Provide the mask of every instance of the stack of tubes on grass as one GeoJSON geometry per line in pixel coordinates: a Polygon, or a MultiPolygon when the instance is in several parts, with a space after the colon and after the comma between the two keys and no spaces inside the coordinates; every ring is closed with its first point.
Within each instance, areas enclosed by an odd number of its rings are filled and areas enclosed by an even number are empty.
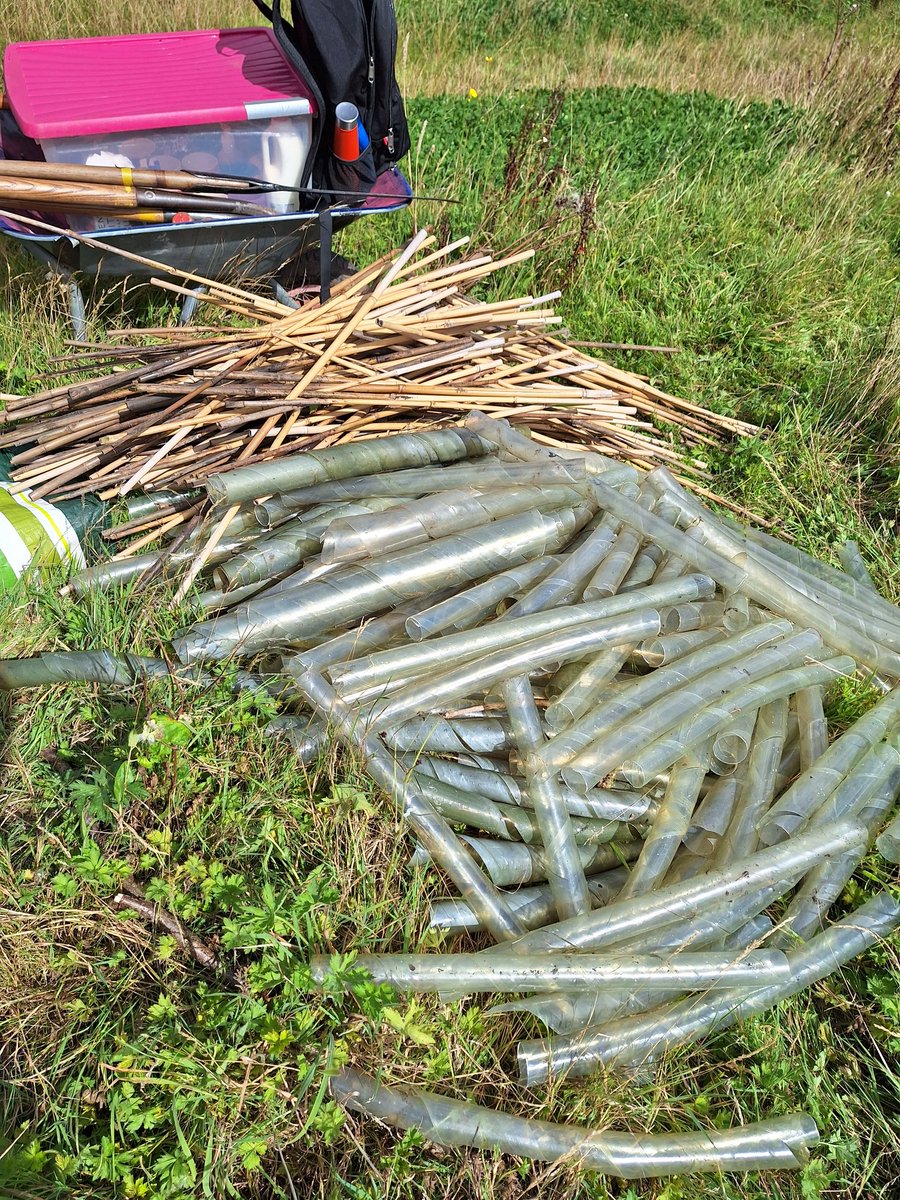
{"type": "MultiPolygon", "coordinates": [[[[457,428],[385,437],[214,474],[204,484],[215,511],[237,513],[203,567],[202,618],[176,635],[165,661],[112,652],[54,653],[0,663],[0,686],[9,689],[77,679],[122,686],[167,673],[203,685],[212,663],[234,662],[236,687],[267,688],[286,702],[270,730],[308,764],[334,739],[354,755],[406,822],[416,864],[430,864],[451,893],[431,901],[431,926],[447,939],[448,952],[363,954],[356,965],[398,991],[505,997],[490,1011],[530,1013],[548,1033],[518,1046],[520,1081],[528,1087],[602,1070],[642,1071],[667,1053],[764,1011],[829,975],[898,928],[900,903],[886,890],[845,914],[838,903],[858,864],[875,843],[890,862],[900,860],[900,822],[889,823],[900,783],[900,611],[876,592],[852,544],[841,549],[842,571],[705,507],[662,466],[646,473],[596,453],[560,454],[502,421],[475,412],[457,428]],[[854,725],[831,738],[822,700],[832,684],[855,677],[865,679],[878,699],[854,725]],[[454,936],[482,950],[451,953],[454,936]]],[[[411,1087],[398,1087],[346,1066],[329,1081],[334,1097],[351,1108],[444,1145],[482,1147],[544,1161],[565,1160],[623,1178],[800,1167],[819,1134],[806,1114],[684,1134],[617,1134],[519,1117],[411,1087]]],[[[76,596],[122,583],[127,574],[115,563],[83,570],[69,585],[76,596]]],[[[325,953],[310,963],[317,984],[329,974],[325,953]]],[[[186,571],[198,542],[173,555],[186,571]]],[[[157,496],[134,502],[133,516],[151,511],[157,496]]]]}
{"type": "MultiPolygon", "coordinates": [[[[189,288],[206,287],[206,300],[243,325],[122,330],[114,342],[74,348],[59,365],[60,373],[88,375],[84,382],[56,384],[37,394],[6,398],[6,412],[0,410],[0,448],[12,451],[11,478],[15,488],[29,488],[33,498],[67,499],[91,492],[108,501],[131,493],[200,484],[211,473],[402,430],[435,428],[477,410],[527,425],[546,446],[586,445],[645,468],[663,462],[678,470],[683,460],[697,482],[704,478],[703,455],[756,427],[657,389],[641,377],[597,360],[558,334],[561,319],[551,307],[558,293],[479,302],[466,293],[532,257],[530,248],[496,258],[489,253],[462,253],[468,237],[437,248],[424,229],[402,250],[340,282],[324,305],[313,298],[299,307],[228,284],[177,271],[117,247],[115,255],[181,278],[177,284],[155,276],[152,282],[181,294],[189,288]],[[679,452],[652,422],[679,431],[679,452]]],[[[142,530],[147,541],[191,520],[191,511],[158,511],[142,530]]],[[[77,234],[93,247],[103,244],[77,234]]]]}

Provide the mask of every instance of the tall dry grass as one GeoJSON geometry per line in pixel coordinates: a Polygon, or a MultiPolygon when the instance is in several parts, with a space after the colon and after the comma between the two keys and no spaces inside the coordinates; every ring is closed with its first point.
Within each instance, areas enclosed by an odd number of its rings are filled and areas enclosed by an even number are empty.
{"type": "MultiPolygon", "coordinates": [[[[681,92],[698,90],[737,99],[779,100],[802,105],[820,93],[856,94],[867,87],[872,94],[885,95],[900,64],[900,0],[877,0],[853,4],[837,0],[832,19],[828,0],[810,0],[806,5],[753,0],[736,7],[734,0],[684,0],[683,4],[638,0],[612,15],[591,3],[517,0],[397,0],[400,34],[399,70],[408,95],[476,92],[493,94],[526,88],[573,88],[640,85],[681,92]]],[[[0,31],[0,42],[36,39],[260,24],[263,18],[250,0],[82,0],[24,0],[6,6],[0,31]]]]}

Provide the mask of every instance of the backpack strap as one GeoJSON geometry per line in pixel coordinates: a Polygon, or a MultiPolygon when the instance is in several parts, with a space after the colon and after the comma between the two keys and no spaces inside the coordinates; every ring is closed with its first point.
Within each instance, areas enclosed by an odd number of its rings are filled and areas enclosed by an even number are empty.
{"type": "Polygon", "coordinates": [[[271,5],[264,0],[252,0],[257,9],[271,22],[276,39],[288,62],[307,87],[315,102],[318,118],[314,123],[314,133],[312,145],[307,158],[300,184],[302,186],[308,184],[319,155],[323,130],[327,117],[325,99],[312,73],[300,52],[293,34],[293,26],[284,20],[281,10],[281,0],[274,0],[271,5]]]}

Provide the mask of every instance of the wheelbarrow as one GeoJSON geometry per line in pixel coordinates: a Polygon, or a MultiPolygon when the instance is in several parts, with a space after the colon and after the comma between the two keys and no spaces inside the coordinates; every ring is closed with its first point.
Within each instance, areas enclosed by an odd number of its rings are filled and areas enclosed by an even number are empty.
{"type": "MultiPolygon", "coordinates": [[[[398,212],[410,204],[413,192],[406,178],[395,166],[378,177],[374,195],[348,205],[250,218],[246,217],[112,229],[90,234],[88,242],[71,235],[37,231],[9,217],[0,217],[0,234],[21,246],[30,256],[62,275],[67,280],[69,310],[75,340],[84,340],[86,333],[86,312],[83,284],[91,279],[132,277],[149,278],[159,272],[155,268],[135,262],[125,255],[133,254],[208,278],[271,279],[277,299],[289,304],[293,301],[276,276],[289,263],[318,257],[317,279],[322,300],[329,296],[334,259],[333,235],[358,219],[398,212]],[[101,240],[105,250],[89,243],[101,240]]],[[[204,291],[199,285],[183,300],[178,319],[180,325],[189,322],[204,291]]]]}
{"type": "MultiPolygon", "coordinates": [[[[381,174],[366,200],[293,212],[293,197],[302,184],[317,113],[317,99],[284,57],[272,30],[252,27],[9,44],[4,51],[4,73],[10,105],[7,122],[0,121],[0,152],[17,159],[44,158],[54,162],[225,173],[286,184],[286,190],[260,199],[271,215],[109,228],[83,239],[39,231],[11,218],[0,218],[0,231],[69,279],[70,312],[79,341],[85,318],[82,279],[150,276],[157,270],[125,256],[130,253],[208,278],[271,279],[286,262],[318,253],[320,287],[327,297],[331,274],[333,233],[357,219],[399,210],[411,201],[411,187],[396,167],[381,174]],[[89,244],[101,240],[106,250],[89,244]]],[[[181,320],[188,320],[196,305],[196,294],[182,307],[181,320]]]]}

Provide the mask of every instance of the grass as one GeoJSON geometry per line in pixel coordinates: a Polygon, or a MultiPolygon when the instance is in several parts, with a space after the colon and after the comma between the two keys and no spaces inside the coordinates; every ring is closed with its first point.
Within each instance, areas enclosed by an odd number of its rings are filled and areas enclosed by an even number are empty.
{"type": "MultiPolygon", "coordinates": [[[[896,1196],[900,982],[896,947],[884,946],[808,993],[631,1079],[606,1076],[530,1096],[511,1080],[515,1041],[538,1034],[530,1017],[489,1018],[477,1004],[403,1003],[357,976],[347,951],[430,945],[425,909],[440,880],[408,868],[405,834],[351,763],[328,756],[307,774],[262,733],[274,703],[232,696],[226,675],[209,691],[153,685],[133,696],[74,686],[4,698],[0,843],[0,1196],[33,1200],[218,1197],[473,1197],[514,1200],[534,1195],[622,1200],[875,1198],[896,1196]],[[346,1058],[395,1078],[539,1116],[636,1131],[704,1128],[806,1108],[819,1122],[824,1142],[802,1174],[626,1184],[474,1153],[444,1152],[342,1115],[324,1094],[327,1071],[346,1058]],[[202,969],[168,934],[118,912],[112,900],[124,878],[184,921],[217,952],[219,970],[202,969]],[[304,967],[309,952],[336,951],[327,993],[311,993],[304,967]]],[[[865,5],[842,25],[823,3],[577,5],[406,0],[400,19],[410,38],[403,63],[415,139],[408,169],[418,187],[462,197],[462,206],[418,206],[414,219],[503,248],[521,239],[538,245],[536,261],[504,282],[506,289],[565,287],[560,307],[575,337],[679,346],[677,356],[618,355],[668,388],[763,422],[766,433],[708,464],[716,486],[770,519],[805,548],[828,557],[836,540],[856,536],[882,589],[900,598],[896,519],[900,383],[900,217],[888,89],[897,4],[865,5]],[[859,104],[861,72],[868,71],[869,100],[859,104]]],[[[166,594],[75,602],[58,598],[52,581],[0,598],[0,656],[101,644],[153,653],[188,611],[170,612],[166,594]]],[[[12,255],[0,299],[0,390],[28,388],[51,356],[65,352],[64,290],[12,255]]],[[[40,14],[21,4],[5,25],[8,38],[254,20],[250,5],[124,6],[55,2],[40,14]]],[[[172,311],[160,296],[118,287],[94,297],[93,332],[128,318],[163,321],[172,311]]],[[[399,242],[411,228],[407,217],[349,230],[340,249],[363,260],[399,242]]],[[[846,904],[891,879],[872,858],[848,888],[846,904]]],[[[832,719],[845,724],[866,700],[851,692],[832,699],[832,719]]]]}

